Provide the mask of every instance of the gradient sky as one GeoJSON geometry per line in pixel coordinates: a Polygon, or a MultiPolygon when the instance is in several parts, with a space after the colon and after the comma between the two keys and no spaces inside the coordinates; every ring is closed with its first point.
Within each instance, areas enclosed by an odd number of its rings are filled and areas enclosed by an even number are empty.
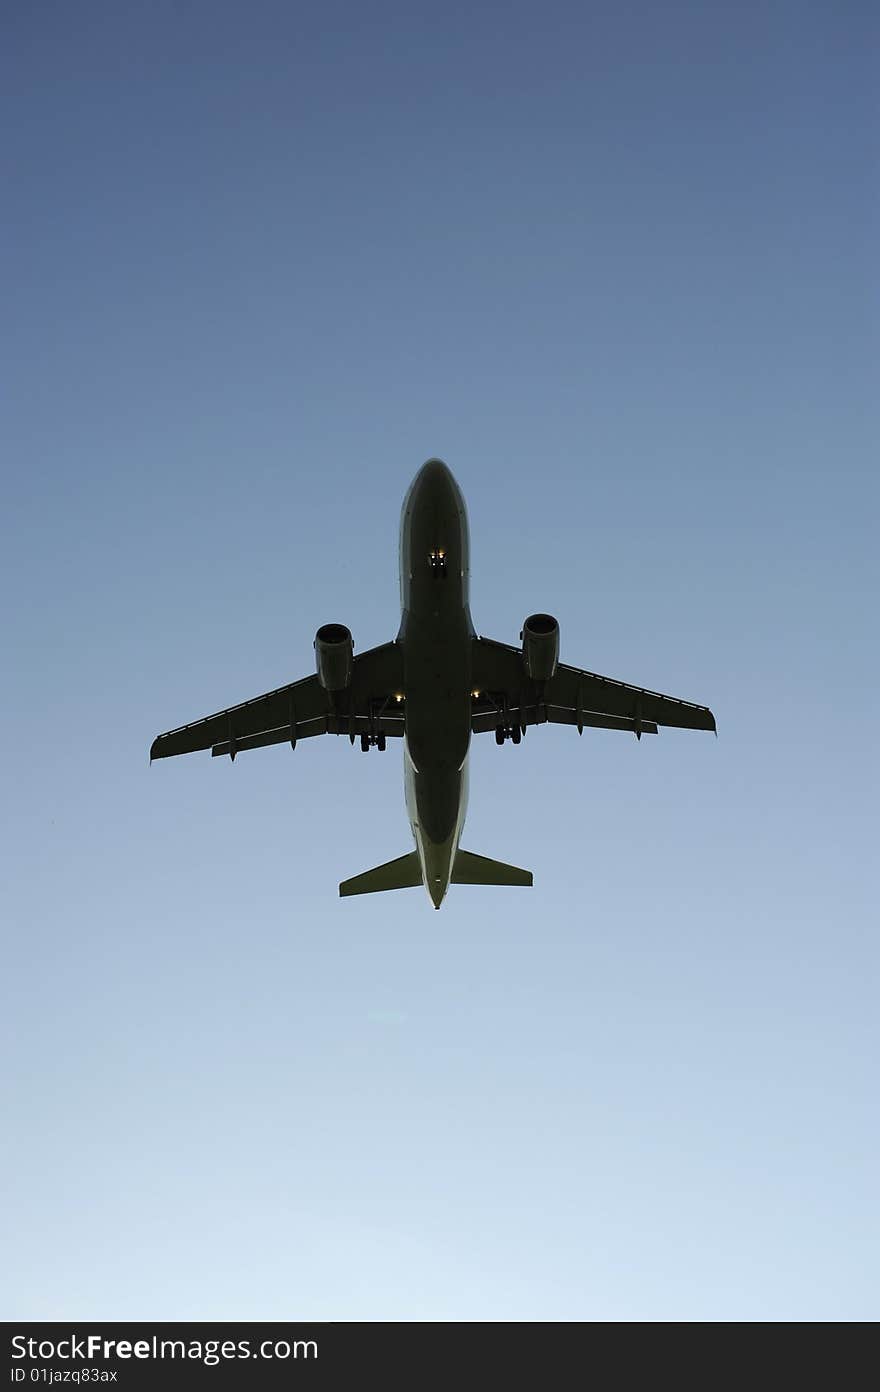
{"type": "Polygon", "coordinates": [[[7,1318],[865,1319],[878,1317],[876,565],[878,10],[869,1],[763,3],[233,3],[57,3],[6,5],[2,65],[3,299],[4,886],[2,1315],[7,1318]],[[478,632],[514,643],[527,612],[558,615],[564,660],[714,707],[720,737],[666,730],[656,740],[548,727],[516,748],[475,740],[465,847],[533,869],[532,891],[454,887],[437,915],[421,890],[340,902],[337,881],[410,849],[399,747],[367,757],[334,738],[219,761],[202,754],[147,767],[154,734],[310,672],[315,627],[340,620],[364,649],[397,633],[397,516],[410,477],[434,453],[455,472],[471,511],[473,613],[478,632]]]}

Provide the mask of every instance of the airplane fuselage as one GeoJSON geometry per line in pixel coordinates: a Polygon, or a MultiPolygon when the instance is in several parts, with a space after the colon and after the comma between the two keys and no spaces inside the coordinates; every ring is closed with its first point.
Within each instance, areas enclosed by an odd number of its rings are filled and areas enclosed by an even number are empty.
{"type": "Polygon", "coordinates": [[[405,783],[407,808],[425,883],[435,907],[439,907],[447,891],[465,817],[468,787],[467,761],[471,732],[471,658],[474,630],[469,607],[469,544],[467,516],[463,496],[447,466],[437,459],[428,461],[416,476],[404,500],[401,517],[400,546],[401,622],[398,637],[403,657],[405,697],[405,783]]]}

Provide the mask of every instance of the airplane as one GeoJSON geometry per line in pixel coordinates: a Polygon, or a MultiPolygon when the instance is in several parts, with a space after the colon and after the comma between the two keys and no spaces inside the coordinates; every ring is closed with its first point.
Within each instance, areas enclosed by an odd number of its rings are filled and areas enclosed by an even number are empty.
{"type": "Polygon", "coordinates": [[[469,531],[464,498],[448,466],[434,457],[419,469],[403,501],[400,528],[401,623],[396,640],[355,655],[350,629],[339,623],[322,624],[315,636],[316,674],[156,737],[149,752],[151,760],[211,748],[212,756],[230,756],[260,747],[288,743],[294,751],[300,739],[328,733],[359,740],[362,751],[384,751],[389,737],[403,742],[406,804],[416,849],[339,884],[341,897],[424,885],[435,909],[439,909],[451,884],[532,886],[533,873],[462,849],[460,843],[468,795],[468,755],[471,735],[494,732],[496,744],[518,744],[531,727],[546,723],[617,730],[632,732],[639,739],[663,726],[716,731],[715,717],[708,708],[559,663],[559,625],[554,616],[538,612],[524,619],[519,648],[476,635],[469,606],[469,531]]]}

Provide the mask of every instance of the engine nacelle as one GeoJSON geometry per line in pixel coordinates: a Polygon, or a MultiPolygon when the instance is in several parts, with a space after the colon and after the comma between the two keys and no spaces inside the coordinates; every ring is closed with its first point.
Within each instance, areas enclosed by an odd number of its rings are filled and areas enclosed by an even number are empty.
{"type": "Polygon", "coordinates": [[[317,631],[314,643],[318,678],[322,687],[329,692],[338,692],[347,688],[351,685],[353,666],[353,644],[352,635],[348,628],[342,625],[330,623],[320,627],[317,631]]]}
{"type": "Polygon", "coordinates": [[[559,626],[557,620],[551,615],[538,613],[531,615],[525,620],[520,636],[523,644],[523,660],[526,671],[530,679],[538,683],[543,683],[552,679],[557,666],[559,654],[559,626]]]}

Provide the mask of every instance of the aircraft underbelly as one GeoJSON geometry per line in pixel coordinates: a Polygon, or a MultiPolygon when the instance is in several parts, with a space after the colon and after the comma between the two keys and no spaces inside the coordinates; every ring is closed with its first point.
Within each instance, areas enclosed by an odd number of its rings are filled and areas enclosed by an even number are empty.
{"type": "Polygon", "coordinates": [[[407,746],[414,765],[421,773],[449,774],[461,768],[469,748],[471,711],[470,680],[470,640],[463,625],[457,625],[458,631],[444,632],[442,628],[413,623],[410,629],[421,628],[420,634],[408,632],[404,648],[404,666],[406,695],[405,720],[407,746]]]}
{"type": "Polygon", "coordinates": [[[435,904],[447,890],[465,816],[467,800],[467,758],[471,729],[470,662],[471,642],[463,611],[452,624],[424,621],[411,614],[404,643],[406,784],[407,808],[427,887],[435,904]]]}
{"type": "Polygon", "coordinates": [[[407,808],[426,886],[435,906],[439,906],[449,884],[465,815],[467,799],[467,760],[471,731],[471,674],[473,627],[468,606],[468,539],[466,513],[457,485],[441,461],[430,461],[418,476],[406,498],[401,519],[401,593],[403,610],[398,638],[403,656],[405,699],[405,775],[407,808]]]}

